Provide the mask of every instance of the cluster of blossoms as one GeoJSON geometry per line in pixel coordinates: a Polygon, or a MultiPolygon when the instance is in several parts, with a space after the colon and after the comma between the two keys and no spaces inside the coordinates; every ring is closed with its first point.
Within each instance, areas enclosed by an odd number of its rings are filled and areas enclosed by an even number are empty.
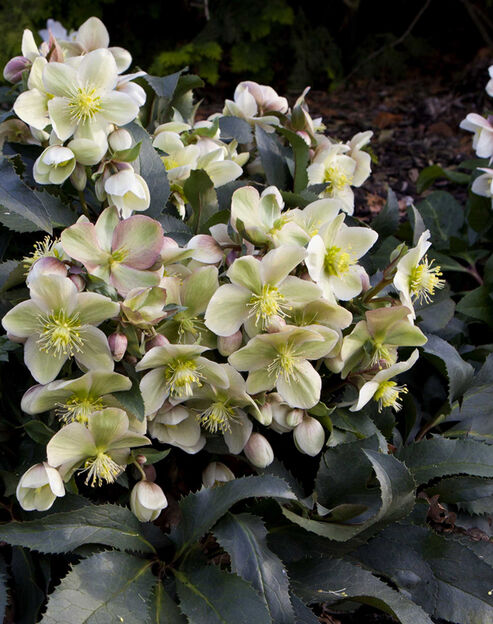
{"type": "MultiPolygon", "coordinates": [[[[61,184],[69,178],[78,190],[90,180],[79,173],[89,166],[99,166],[92,178],[101,207],[94,224],[85,214],[55,239],[41,242],[26,263],[29,298],[13,307],[1,321],[10,340],[24,344],[24,363],[37,383],[24,394],[21,407],[30,416],[53,412],[60,426],[46,447],[46,462],[31,467],[20,479],[16,495],[24,509],[48,509],[65,491],[65,484],[80,474],[91,487],[115,482],[129,464],[135,465],[141,476],[129,496],[132,510],[142,521],[154,520],[167,503],[165,495],[145,470],[146,448],[154,440],[194,455],[214,440],[214,452],[239,455],[261,470],[275,459],[269,436],[291,434],[298,451],[315,457],[326,444],[325,428],[313,409],[322,401],[335,407],[341,394],[325,392],[322,380],[334,374],[347,389],[344,403],[356,412],[373,400],[379,407],[399,410],[405,388],[393,380],[416,363],[418,350],[400,361],[399,347],[421,347],[427,340],[415,322],[414,302],[428,301],[443,284],[439,268],[427,261],[429,231],[423,233],[415,247],[397,246],[384,273],[371,280],[361,260],[377,242],[378,234],[369,227],[348,217],[354,206],[352,186],[360,186],[370,173],[370,155],[363,149],[372,132],[359,134],[346,144],[325,137],[321,123],[311,118],[302,95],[292,109],[271,87],[242,82],[222,112],[203,122],[184,121],[176,110],[173,119],[156,127],[152,144],[162,158],[172,188],[172,205],[185,220],[188,202],[182,185],[193,170],[204,169],[216,188],[243,176],[243,166],[259,171],[255,144],[241,146],[220,139],[219,121],[222,116],[239,117],[271,134],[281,127],[298,134],[309,146],[308,183],[324,186],[317,199],[301,207],[286,207],[280,188],[247,182],[232,194],[229,216],[181,244],[165,234],[160,222],[142,214],[150,204],[146,182],[126,163],[118,162],[118,152],[130,148],[128,131],[119,127],[136,118],[144,97],[142,89],[131,81],[137,74],[120,75],[130,64],[130,56],[119,48],[108,48],[108,34],[99,20],[92,18],[66,41],[55,41],[37,50],[31,35],[24,35],[22,62],[29,72],[28,89],[20,94],[13,109],[40,142],[50,142],[35,164],[34,176],[40,183],[61,184]],[[129,408],[125,392],[143,397],[143,418],[129,408]]],[[[212,462],[203,473],[204,488],[235,477],[226,463],[212,462]]],[[[18,58],[6,66],[12,79],[18,58]]]]}
{"type": "MultiPolygon", "coordinates": [[[[479,171],[485,172],[473,180],[471,189],[475,194],[490,198],[493,206],[493,168],[490,167],[493,165],[493,116],[490,115],[486,118],[476,113],[469,113],[461,123],[460,127],[473,133],[473,148],[479,158],[488,159],[488,163],[489,167],[480,167],[479,171]]],[[[487,84],[485,89],[487,94],[493,98],[493,65],[489,67],[489,73],[490,79],[487,84]]]]}

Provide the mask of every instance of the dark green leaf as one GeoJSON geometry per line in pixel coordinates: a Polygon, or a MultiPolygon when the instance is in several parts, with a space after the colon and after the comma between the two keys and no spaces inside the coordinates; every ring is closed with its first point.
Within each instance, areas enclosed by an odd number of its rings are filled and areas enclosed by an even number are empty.
{"type": "Polygon", "coordinates": [[[135,161],[138,157],[140,153],[141,146],[141,142],[140,142],[127,149],[117,151],[112,154],[112,160],[123,162],[131,162],[135,161]]]}
{"type": "Polygon", "coordinates": [[[461,299],[457,305],[457,311],[471,318],[480,320],[490,325],[493,325],[493,301],[491,297],[491,288],[488,286],[481,286],[469,292],[461,299]]]}
{"type": "Polygon", "coordinates": [[[457,504],[459,509],[471,514],[483,514],[490,513],[493,509],[493,480],[475,477],[461,476],[456,476],[443,479],[433,487],[427,488],[426,492],[430,497],[438,494],[440,502],[457,504]]]}
{"type": "Polygon", "coordinates": [[[412,226],[413,234],[413,245],[416,245],[422,233],[426,230],[426,226],[420,213],[414,205],[411,205],[408,209],[407,213],[410,222],[412,226]]]}
{"type": "Polygon", "coordinates": [[[449,621],[471,624],[489,624],[493,623],[492,567],[465,545],[437,534],[427,528],[413,525],[397,525],[387,528],[367,545],[361,547],[355,554],[356,558],[377,571],[387,576],[400,587],[417,603],[433,616],[449,621]]]}
{"type": "Polygon", "coordinates": [[[371,226],[375,231],[377,231],[381,239],[385,238],[394,234],[398,227],[400,218],[398,201],[396,196],[392,189],[389,186],[388,190],[386,202],[383,208],[372,221],[371,226]]]}
{"type": "Polygon", "coordinates": [[[112,396],[122,405],[124,409],[128,411],[136,417],[141,423],[145,418],[145,413],[144,402],[140,391],[139,382],[135,377],[132,381],[132,386],[130,390],[126,391],[114,392],[112,396]]]}
{"type": "Polygon", "coordinates": [[[39,227],[31,221],[23,217],[19,214],[11,212],[4,207],[0,205],[0,223],[10,230],[21,233],[32,232],[39,231],[39,227]]]}
{"type": "Polygon", "coordinates": [[[438,292],[431,302],[424,302],[420,303],[416,302],[415,309],[417,316],[422,318],[419,324],[421,330],[425,332],[436,332],[443,328],[450,322],[454,315],[456,304],[450,296],[450,291],[447,287],[438,292]]]}
{"type": "Polygon", "coordinates": [[[170,99],[173,97],[179,79],[182,73],[186,69],[183,69],[175,73],[162,77],[146,74],[144,78],[154,91],[158,97],[170,99]]]}
{"type": "Polygon", "coordinates": [[[319,624],[319,620],[311,610],[295,595],[291,593],[291,600],[295,614],[295,624],[319,624]]]}
{"type": "Polygon", "coordinates": [[[0,263],[0,291],[6,290],[11,287],[25,280],[25,271],[21,261],[14,260],[9,260],[0,263]]]}
{"type": "Polygon", "coordinates": [[[190,219],[190,226],[195,234],[200,233],[207,233],[207,228],[204,227],[208,220],[217,212],[218,208],[217,198],[212,181],[204,170],[199,169],[191,172],[189,177],[184,184],[183,189],[188,202],[192,208],[192,215],[190,219]]]}
{"type": "Polygon", "coordinates": [[[170,194],[170,188],[165,167],[160,157],[152,144],[151,138],[143,128],[134,122],[125,127],[131,134],[136,143],[141,143],[140,155],[136,161],[140,174],[145,180],[148,186],[151,200],[149,209],[146,211],[146,215],[154,218],[158,217],[164,210],[170,194]]]}
{"type": "Polygon", "coordinates": [[[443,191],[435,191],[418,204],[417,208],[424,222],[426,228],[430,230],[432,243],[437,249],[448,249],[450,245],[450,236],[457,236],[464,221],[464,212],[462,207],[452,195],[443,191]]]}
{"type": "Polygon", "coordinates": [[[294,589],[303,601],[307,603],[334,603],[345,599],[349,599],[371,605],[386,612],[395,617],[403,624],[432,624],[431,620],[421,608],[399,592],[392,589],[388,585],[360,567],[346,561],[325,559],[321,560],[310,559],[290,565],[289,570],[294,589]]]}
{"type": "Polygon", "coordinates": [[[133,452],[134,456],[141,455],[146,456],[146,465],[151,465],[156,463],[166,458],[170,454],[171,449],[159,450],[153,448],[141,447],[143,448],[134,449],[133,452]]]}
{"type": "Polygon", "coordinates": [[[257,125],[255,132],[257,146],[262,164],[268,184],[284,189],[289,187],[290,177],[289,171],[285,159],[285,150],[275,133],[268,133],[257,125]]]}
{"type": "Polygon", "coordinates": [[[253,141],[253,133],[250,124],[245,120],[238,117],[230,116],[224,116],[219,119],[219,126],[221,133],[221,139],[234,139],[241,144],[246,144],[253,141]]]}
{"type": "Polygon", "coordinates": [[[493,454],[490,446],[473,440],[455,440],[440,438],[434,438],[414,443],[402,448],[397,454],[398,458],[406,464],[418,484],[423,484],[437,477],[456,474],[462,474],[485,477],[493,477],[493,454]]]}
{"type": "Polygon", "coordinates": [[[40,420],[33,419],[23,424],[23,426],[27,433],[31,438],[31,439],[40,444],[46,445],[56,432],[53,430],[40,420]]]}
{"type": "Polygon", "coordinates": [[[187,570],[174,571],[177,581],[177,590],[180,601],[180,607],[187,617],[190,624],[272,624],[265,604],[252,586],[237,576],[221,570],[213,565],[201,568],[193,567],[187,570]]]}
{"type": "Polygon", "coordinates": [[[307,167],[309,163],[309,153],[310,149],[306,142],[297,134],[287,129],[282,128],[278,131],[290,142],[293,151],[294,159],[294,180],[293,189],[294,193],[298,193],[304,190],[308,185],[307,167]]]}
{"type": "Polygon", "coordinates": [[[286,483],[279,478],[268,475],[239,478],[224,484],[220,488],[205,489],[187,496],[179,503],[182,516],[180,523],[173,531],[170,536],[182,553],[191,543],[198,540],[211,529],[214,524],[227,512],[232,505],[241,500],[252,497],[271,497],[287,499],[295,498],[286,483]]]}
{"type": "Polygon", "coordinates": [[[165,589],[161,581],[158,581],[153,589],[149,621],[145,624],[187,624],[187,621],[185,617],[181,612],[178,606],[165,589]]]}
{"type": "Polygon", "coordinates": [[[10,566],[12,578],[12,596],[14,600],[15,611],[16,617],[15,624],[32,624],[38,621],[38,613],[41,606],[45,599],[45,593],[38,584],[37,579],[37,574],[33,556],[26,549],[14,547],[12,550],[12,557],[10,566]]]}
{"type": "Polygon", "coordinates": [[[4,622],[5,612],[8,600],[7,575],[7,567],[4,559],[0,557],[0,622],[4,622]]]}
{"type": "Polygon", "coordinates": [[[463,360],[453,346],[441,338],[435,335],[428,335],[428,341],[423,348],[425,354],[432,356],[432,361],[437,357],[441,365],[440,368],[444,368],[448,381],[448,398],[451,403],[463,394],[468,387],[472,379],[474,370],[472,366],[463,360]]]}
{"type": "Polygon", "coordinates": [[[72,225],[76,220],[78,215],[75,214],[72,209],[71,209],[61,201],[61,199],[52,195],[45,190],[41,191],[38,190],[33,193],[36,198],[45,209],[50,221],[50,225],[55,228],[60,228],[72,225]]]}
{"type": "Polygon", "coordinates": [[[439,178],[445,178],[453,182],[461,184],[468,184],[471,178],[470,174],[457,171],[444,169],[438,165],[433,165],[423,169],[420,173],[416,184],[418,193],[421,193],[432,185],[435,180],[439,178]]]}
{"type": "Polygon", "coordinates": [[[126,508],[111,504],[87,506],[73,511],[56,513],[35,520],[24,522],[15,521],[1,526],[1,534],[2,540],[12,545],[18,545],[46,553],[57,553],[68,552],[84,544],[101,544],[124,550],[144,552],[153,552],[154,548],[143,535],[140,523],[132,513],[126,508]]]}
{"type": "Polygon", "coordinates": [[[231,570],[250,583],[261,597],[266,606],[273,624],[293,624],[294,614],[289,595],[289,584],[285,568],[281,560],[268,548],[266,539],[267,531],[261,519],[249,514],[235,514],[227,513],[214,528],[213,532],[219,543],[229,554],[231,558],[231,570]]]}
{"type": "Polygon", "coordinates": [[[148,600],[152,589],[153,576],[150,569],[151,562],[120,552],[102,552],[94,555],[82,561],[71,570],[49,597],[47,610],[40,624],[96,624],[124,622],[126,624],[140,624],[147,619],[148,600]]]}

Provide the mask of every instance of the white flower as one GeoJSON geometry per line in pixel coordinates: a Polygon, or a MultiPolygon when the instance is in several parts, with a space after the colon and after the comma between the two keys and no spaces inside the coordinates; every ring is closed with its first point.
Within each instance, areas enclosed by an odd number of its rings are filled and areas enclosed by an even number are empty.
{"type": "Polygon", "coordinates": [[[75,167],[76,161],[74,153],[67,147],[54,145],[45,149],[35,162],[33,170],[34,180],[40,184],[62,184],[72,173],[75,167]]]}
{"type": "Polygon", "coordinates": [[[65,494],[65,489],[62,478],[57,469],[45,462],[34,465],[23,474],[18,484],[16,491],[16,495],[20,505],[24,510],[29,511],[35,510],[40,511],[46,511],[52,506],[57,497],[63,497],[65,494]]]}
{"type": "Polygon", "coordinates": [[[473,149],[475,149],[477,156],[481,158],[490,158],[493,154],[493,126],[490,121],[490,118],[486,119],[475,113],[469,113],[466,117],[460,124],[461,128],[474,133],[473,142],[473,149]]]}
{"type": "Polygon", "coordinates": [[[485,173],[477,177],[473,182],[471,188],[472,192],[478,195],[486,197],[493,198],[493,169],[487,168],[480,168],[477,170],[485,172],[485,173]]]}
{"type": "Polygon", "coordinates": [[[124,169],[115,174],[110,176],[105,182],[104,188],[108,196],[109,203],[116,206],[120,214],[123,219],[129,218],[134,211],[146,211],[150,204],[150,196],[147,184],[141,176],[135,173],[133,169],[124,169]]]}
{"type": "Polygon", "coordinates": [[[221,462],[211,462],[204,470],[202,473],[202,482],[204,487],[209,488],[214,487],[215,485],[231,481],[235,479],[234,473],[224,464],[221,462]]]}
{"type": "Polygon", "coordinates": [[[202,432],[200,424],[195,415],[185,407],[180,405],[174,406],[167,403],[152,416],[148,426],[149,434],[160,441],[177,447],[189,454],[195,454],[201,450],[205,445],[206,439],[202,432]]]}
{"type": "Polygon", "coordinates": [[[317,152],[312,163],[307,169],[308,178],[310,184],[317,184],[324,183],[328,184],[327,188],[323,192],[323,196],[340,199],[343,204],[343,208],[349,215],[353,214],[354,208],[354,195],[350,185],[355,185],[354,178],[356,172],[357,162],[347,153],[351,149],[348,145],[340,144],[332,144],[327,148],[324,144],[317,152]]]}
{"type": "Polygon", "coordinates": [[[246,88],[253,96],[258,107],[260,114],[273,111],[284,113],[288,112],[288,102],[286,98],[280,97],[272,87],[258,84],[258,83],[251,81],[244,81],[239,84],[237,88],[242,89],[246,88]]]}
{"type": "Polygon", "coordinates": [[[366,131],[364,132],[358,133],[350,140],[348,144],[351,150],[348,154],[352,159],[356,161],[356,167],[354,173],[353,173],[352,186],[360,187],[369,176],[371,172],[371,158],[370,154],[362,149],[362,148],[368,144],[373,135],[373,131],[366,131]]]}
{"type": "Polygon", "coordinates": [[[263,115],[254,96],[248,87],[244,83],[240,83],[236,88],[234,94],[234,101],[226,100],[222,115],[229,116],[236,116],[244,119],[253,125],[257,124],[269,133],[274,132],[274,127],[279,125],[279,118],[273,115],[263,115]]]}
{"type": "Polygon", "coordinates": [[[142,480],[133,487],[130,497],[130,508],[139,521],[144,522],[150,522],[155,520],[160,515],[161,511],[169,505],[165,495],[160,486],[155,483],[146,480],[142,480]]]}
{"type": "Polygon", "coordinates": [[[244,452],[247,458],[255,467],[264,468],[271,464],[274,458],[274,454],[271,446],[267,439],[261,433],[252,433],[244,449],[244,452]]]}
{"type": "Polygon", "coordinates": [[[490,66],[488,70],[490,78],[486,86],[486,91],[489,96],[493,97],[493,65],[491,66],[490,66]]]}

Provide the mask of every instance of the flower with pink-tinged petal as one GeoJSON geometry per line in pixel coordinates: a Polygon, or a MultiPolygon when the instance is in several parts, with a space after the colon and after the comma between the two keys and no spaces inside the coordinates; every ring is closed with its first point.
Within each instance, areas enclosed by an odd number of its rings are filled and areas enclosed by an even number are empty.
{"type": "Polygon", "coordinates": [[[475,113],[469,113],[466,117],[460,124],[460,128],[461,128],[474,133],[473,142],[473,148],[479,158],[490,158],[493,154],[493,128],[491,116],[486,119],[475,113]]]}

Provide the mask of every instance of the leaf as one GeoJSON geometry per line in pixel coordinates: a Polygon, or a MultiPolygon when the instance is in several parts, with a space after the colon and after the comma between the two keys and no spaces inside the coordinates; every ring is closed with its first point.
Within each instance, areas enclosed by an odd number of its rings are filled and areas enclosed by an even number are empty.
{"type": "Polygon", "coordinates": [[[133,122],[124,127],[131,133],[135,143],[141,143],[140,155],[136,161],[140,174],[145,180],[148,186],[151,200],[150,205],[145,214],[153,218],[159,217],[166,205],[170,194],[170,188],[167,173],[163,163],[160,157],[152,145],[151,139],[147,132],[140,126],[133,122]]]}
{"type": "Polygon", "coordinates": [[[178,606],[165,589],[162,582],[158,580],[153,591],[150,610],[150,616],[148,622],[145,624],[187,624],[187,621],[185,617],[181,612],[178,606]]]}
{"type": "Polygon", "coordinates": [[[388,528],[378,536],[354,553],[355,557],[371,568],[389,577],[398,587],[402,587],[411,598],[433,616],[449,621],[471,624],[493,624],[492,567],[472,550],[459,542],[437,534],[426,527],[399,524],[388,528]]]}
{"type": "Polygon", "coordinates": [[[432,621],[420,607],[382,581],[377,578],[367,570],[346,561],[334,559],[309,559],[292,564],[289,569],[295,591],[305,603],[334,603],[344,599],[349,599],[376,607],[395,617],[403,624],[433,624],[432,621]]]}
{"type": "Polygon", "coordinates": [[[400,218],[398,201],[396,195],[390,187],[388,189],[386,202],[382,210],[376,215],[371,224],[372,229],[376,231],[381,239],[385,238],[394,234],[398,227],[400,218]]]}
{"type": "Polygon", "coordinates": [[[158,97],[162,97],[170,100],[173,96],[182,72],[186,70],[186,67],[178,72],[162,77],[147,74],[143,76],[146,81],[152,88],[158,97]]]}
{"type": "Polygon", "coordinates": [[[493,509],[493,479],[484,479],[476,477],[462,476],[455,476],[443,479],[437,484],[431,487],[426,490],[428,496],[439,495],[439,502],[451,503],[457,505],[460,510],[465,511],[470,514],[483,514],[490,513],[493,509]]]}
{"type": "Polygon", "coordinates": [[[171,450],[170,448],[160,451],[154,448],[142,447],[144,448],[133,449],[133,456],[142,455],[146,457],[146,465],[151,465],[156,463],[166,458],[169,454],[171,450]]]}
{"type": "Polygon", "coordinates": [[[283,563],[268,547],[266,538],[267,532],[261,519],[250,514],[235,514],[227,513],[214,528],[213,532],[219,543],[229,554],[231,558],[231,570],[250,583],[261,597],[266,606],[273,624],[292,624],[294,617],[294,613],[290,600],[287,573],[283,563]]]}
{"type": "Polygon", "coordinates": [[[0,223],[10,230],[22,233],[39,231],[39,227],[31,221],[23,217],[19,214],[10,211],[5,207],[0,205],[0,223]]]}
{"type": "Polygon", "coordinates": [[[241,144],[246,144],[253,141],[253,133],[250,124],[245,120],[238,117],[230,116],[224,116],[219,118],[219,126],[222,140],[226,139],[234,139],[241,144]]]}
{"type": "Polygon", "coordinates": [[[6,290],[12,286],[13,286],[20,282],[18,280],[20,276],[21,282],[25,276],[22,262],[15,260],[9,260],[0,263],[0,291],[6,290]]]}
{"type": "Polygon", "coordinates": [[[180,607],[187,617],[190,624],[272,624],[266,607],[260,597],[249,584],[237,576],[221,570],[213,565],[200,568],[194,567],[174,572],[177,582],[177,591],[180,601],[180,607]]]}
{"type": "MultiPolygon", "coordinates": [[[[353,502],[352,510],[343,509],[344,514],[334,513],[334,522],[324,522],[304,518],[283,507],[283,512],[286,517],[303,528],[324,537],[337,541],[346,541],[357,536],[361,539],[365,539],[371,534],[388,524],[406,516],[411,512],[415,501],[415,483],[405,465],[392,456],[369,450],[362,450],[371,463],[379,483],[381,503],[377,511],[363,521],[350,523],[340,522],[338,516],[344,517],[346,511],[354,511],[354,515],[362,510],[362,507],[357,508],[353,502]]],[[[366,507],[369,498],[362,495],[361,502],[366,507]]],[[[332,512],[341,512],[340,505],[333,507],[332,512]]],[[[353,455],[352,462],[356,464],[361,459],[353,455]]],[[[366,481],[360,485],[366,487],[366,481]]],[[[340,466],[342,470],[344,475],[344,467],[340,466]]]]}
{"type": "Polygon", "coordinates": [[[58,553],[69,552],[84,544],[101,544],[124,550],[143,552],[154,552],[154,548],[143,535],[140,524],[134,515],[127,509],[111,503],[101,505],[92,505],[66,512],[56,513],[35,520],[24,522],[14,521],[1,526],[1,532],[2,540],[12,545],[18,545],[45,553],[58,553]]]}
{"type": "Polygon", "coordinates": [[[56,433],[42,421],[33,419],[23,424],[23,426],[30,438],[39,444],[46,445],[53,436],[56,433]]]}
{"type": "Polygon", "coordinates": [[[45,599],[45,593],[38,584],[37,579],[37,574],[32,555],[26,550],[19,547],[12,548],[12,557],[10,565],[12,580],[12,597],[14,600],[16,620],[14,624],[33,624],[33,622],[38,622],[38,612],[45,599]]]}
{"type": "Polygon", "coordinates": [[[435,335],[427,335],[428,341],[423,347],[424,353],[434,358],[438,358],[444,367],[448,380],[448,397],[450,404],[463,394],[468,387],[472,379],[474,370],[472,366],[463,360],[453,346],[441,338],[435,335]]]}
{"type": "Polygon", "coordinates": [[[453,182],[461,184],[468,184],[471,178],[470,174],[457,171],[444,169],[438,165],[434,165],[427,167],[420,172],[418,179],[416,183],[418,193],[420,194],[434,183],[436,179],[444,177],[453,182]]]}
{"type": "Polygon", "coordinates": [[[293,188],[294,193],[298,193],[304,190],[308,185],[307,167],[309,163],[310,155],[309,157],[310,149],[306,142],[296,133],[284,128],[279,129],[279,131],[290,143],[293,151],[294,159],[294,172],[293,177],[294,181],[293,188]]]}
{"type": "Polygon", "coordinates": [[[469,317],[480,320],[489,325],[493,325],[493,300],[491,297],[491,289],[489,286],[483,285],[469,292],[461,299],[457,305],[457,312],[469,317]]]}
{"type": "Polygon", "coordinates": [[[33,192],[34,195],[44,207],[48,215],[52,227],[59,228],[66,227],[72,225],[76,220],[78,215],[75,214],[72,209],[63,203],[59,198],[52,195],[46,190],[37,190],[33,192]]]}
{"type": "Polygon", "coordinates": [[[450,246],[450,236],[457,236],[464,222],[464,212],[462,207],[452,195],[443,191],[435,191],[429,195],[416,206],[424,222],[426,228],[430,230],[433,245],[438,249],[448,249],[450,246]]]}
{"type": "Polygon", "coordinates": [[[493,454],[490,446],[473,440],[454,440],[439,437],[421,441],[404,447],[397,453],[397,457],[406,464],[418,484],[424,484],[437,477],[456,474],[462,474],[485,477],[493,477],[493,454]]]}
{"type": "Polygon", "coordinates": [[[417,316],[422,317],[419,326],[424,332],[436,332],[445,327],[453,318],[456,306],[450,295],[450,291],[447,287],[436,293],[432,301],[420,303],[416,302],[415,309],[417,316]]]}
{"type": "Polygon", "coordinates": [[[291,602],[292,602],[295,615],[295,624],[319,624],[319,620],[311,610],[295,595],[291,593],[291,602]]]}
{"type": "Polygon", "coordinates": [[[422,233],[426,230],[426,226],[420,213],[414,205],[410,205],[407,212],[409,220],[412,225],[413,233],[413,245],[416,245],[422,233]]]}
{"type": "Polygon", "coordinates": [[[255,134],[258,150],[268,184],[284,189],[289,187],[290,175],[285,159],[284,148],[275,134],[268,134],[257,124],[255,134]]]}
{"type": "Polygon", "coordinates": [[[204,227],[207,222],[214,214],[218,209],[217,197],[215,192],[213,183],[205,171],[199,169],[191,172],[189,177],[184,183],[183,188],[186,198],[192,208],[192,215],[190,219],[190,226],[195,234],[200,233],[207,233],[208,229],[204,227]]]}
{"type": "Polygon", "coordinates": [[[8,600],[7,574],[7,567],[4,559],[0,557],[0,622],[4,622],[5,612],[8,600]]]}
{"type": "Polygon", "coordinates": [[[121,391],[112,393],[112,396],[122,405],[124,409],[128,411],[136,417],[141,422],[143,422],[145,418],[145,411],[143,398],[140,389],[138,379],[134,378],[132,381],[132,386],[130,390],[126,391],[121,391]]]}
{"type": "Polygon", "coordinates": [[[124,162],[131,162],[135,161],[138,157],[140,153],[141,145],[141,141],[129,148],[117,151],[113,153],[111,159],[115,161],[124,162]]]}
{"type": "Polygon", "coordinates": [[[241,500],[252,497],[271,497],[287,499],[294,499],[295,497],[285,482],[278,478],[268,475],[239,478],[224,484],[219,488],[204,489],[196,493],[190,494],[180,501],[180,507],[182,518],[179,524],[172,532],[170,536],[172,541],[179,547],[179,553],[183,552],[190,544],[199,540],[229,509],[232,505],[241,500]]]}
{"type": "Polygon", "coordinates": [[[151,562],[121,552],[102,552],[83,560],[73,568],[49,597],[47,610],[40,624],[98,624],[120,622],[127,624],[141,624],[146,620],[147,604],[152,587],[153,576],[150,569],[151,562]]]}

